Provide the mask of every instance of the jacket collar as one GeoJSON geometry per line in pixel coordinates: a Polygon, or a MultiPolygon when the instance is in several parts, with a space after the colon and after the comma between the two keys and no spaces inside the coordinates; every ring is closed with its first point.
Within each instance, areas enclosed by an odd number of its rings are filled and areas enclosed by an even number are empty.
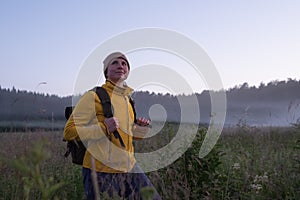
{"type": "Polygon", "coordinates": [[[130,95],[133,91],[133,89],[126,85],[124,87],[120,87],[115,84],[112,82],[108,80],[105,81],[107,82],[103,85],[109,92],[113,92],[112,93],[126,96],[130,95]]]}

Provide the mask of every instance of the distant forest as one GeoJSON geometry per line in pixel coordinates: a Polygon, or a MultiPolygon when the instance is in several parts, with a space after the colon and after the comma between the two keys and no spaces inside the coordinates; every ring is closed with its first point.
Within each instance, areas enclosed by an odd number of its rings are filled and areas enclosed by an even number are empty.
{"type": "MultiPolygon", "coordinates": [[[[300,81],[289,79],[285,81],[275,81],[265,84],[261,83],[260,87],[251,87],[246,83],[234,87],[226,91],[227,101],[227,107],[226,124],[231,125],[242,123],[246,123],[250,125],[287,125],[299,119],[300,115],[300,81]]],[[[72,96],[60,97],[56,95],[43,94],[34,92],[22,91],[15,88],[7,89],[0,87],[0,121],[21,121],[44,120],[60,121],[64,120],[64,108],[72,104],[72,96]]],[[[181,98],[181,102],[186,102],[185,109],[189,109],[189,101],[192,95],[180,95],[160,94],[139,91],[132,94],[136,104],[136,109],[139,116],[149,116],[149,110],[152,106],[157,104],[162,106],[165,110],[166,116],[159,114],[151,114],[152,120],[165,120],[162,118],[166,117],[168,121],[172,121],[177,122],[181,120],[181,106],[177,100],[181,98]]],[[[210,91],[203,91],[201,94],[195,94],[198,100],[201,115],[200,120],[201,123],[208,123],[211,116],[210,103],[210,91]]],[[[193,121],[193,110],[190,110],[190,117],[187,121],[193,121]]]]}

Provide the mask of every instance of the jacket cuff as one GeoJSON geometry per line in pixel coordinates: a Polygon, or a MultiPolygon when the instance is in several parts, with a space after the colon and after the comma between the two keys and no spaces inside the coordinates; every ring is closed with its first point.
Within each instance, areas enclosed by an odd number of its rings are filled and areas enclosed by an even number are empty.
{"type": "Polygon", "coordinates": [[[140,140],[138,139],[143,139],[150,131],[151,130],[150,126],[140,126],[136,124],[134,124],[133,127],[133,139],[140,140]]]}

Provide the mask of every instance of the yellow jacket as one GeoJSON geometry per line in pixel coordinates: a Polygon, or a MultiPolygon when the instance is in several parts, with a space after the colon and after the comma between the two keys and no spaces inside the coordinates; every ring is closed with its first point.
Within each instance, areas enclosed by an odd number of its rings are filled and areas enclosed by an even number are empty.
{"type": "Polygon", "coordinates": [[[133,135],[144,135],[149,131],[149,127],[141,127],[134,124],[134,113],[129,101],[129,96],[133,91],[130,87],[120,88],[109,81],[105,81],[107,82],[102,86],[108,93],[111,99],[112,107],[113,105],[114,117],[118,118],[119,124],[118,131],[124,142],[126,148],[122,148],[118,138],[117,140],[112,133],[109,133],[107,128],[104,123],[104,116],[100,100],[94,91],[89,91],[84,94],[76,105],[72,114],[65,125],[64,132],[64,138],[68,141],[76,139],[77,140],[81,140],[86,144],[87,150],[84,157],[83,167],[94,169],[99,172],[115,173],[122,172],[127,172],[131,170],[136,161],[134,157],[133,135]],[[111,141],[107,139],[111,137],[111,141]]]}

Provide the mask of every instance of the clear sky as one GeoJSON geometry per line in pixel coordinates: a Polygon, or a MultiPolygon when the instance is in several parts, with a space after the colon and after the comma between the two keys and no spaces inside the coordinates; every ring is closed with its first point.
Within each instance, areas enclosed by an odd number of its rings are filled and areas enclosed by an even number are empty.
{"type": "Polygon", "coordinates": [[[55,0],[40,1],[34,0],[1,0],[0,5],[0,44],[0,67],[0,84],[2,88],[15,88],[23,90],[35,91],[63,96],[72,94],[75,81],[81,65],[95,47],[113,36],[134,29],[146,27],[154,27],[176,31],[192,39],[200,45],[214,62],[226,89],[247,82],[251,85],[258,85],[262,82],[266,83],[273,80],[300,79],[300,0],[252,0],[247,1],[235,0],[217,1],[191,0],[187,1],[177,0],[153,0],[145,1],[131,0],[125,1],[117,0],[105,1],[95,0],[87,1],[67,0],[63,1],[55,0]],[[48,84],[38,84],[44,81],[48,84]]]}

